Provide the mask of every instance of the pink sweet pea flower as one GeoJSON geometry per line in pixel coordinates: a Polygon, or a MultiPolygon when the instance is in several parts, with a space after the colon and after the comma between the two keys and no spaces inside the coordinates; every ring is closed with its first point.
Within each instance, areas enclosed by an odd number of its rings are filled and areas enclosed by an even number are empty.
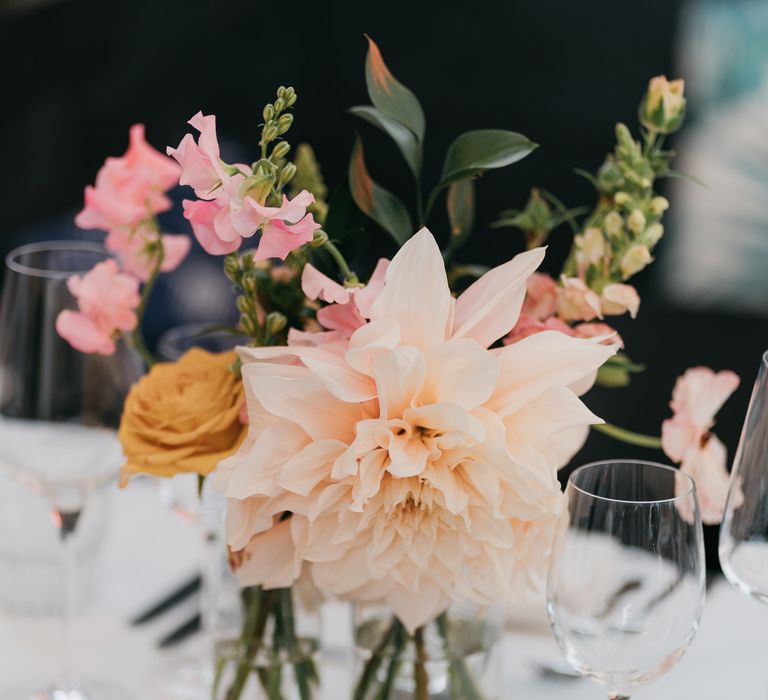
{"type": "Polygon", "coordinates": [[[360,287],[346,288],[325,275],[308,263],[305,267],[302,276],[302,288],[306,296],[311,300],[320,299],[331,303],[317,311],[317,319],[323,328],[328,329],[329,333],[305,333],[297,332],[289,335],[289,344],[296,345],[322,344],[340,339],[349,339],[358,328],[362,327],[370,316],[373,303],[384,288],[389,260],[381,258],[378,263],[367,285],[360,287]]]}
{"type": "Polygon", "coordinates": [[[602,318],[601,304],[599,296],[586,285],[581,278],[566,277],[564,274],[561,278],[562,285],[558,290],[558,314],[563,321],[590,321],[596,318],[602,318]]]}
{"type": "MultiPolygon", "coordinates": [[[[141,227],[133,232],[122,230],[115,230],[110,232],[105,239],[106,248],[117,255],[124,271],[135,276],[144,283],[148,280],[156,262],[146,248],[151,244],[157,241],[158,235],[154,230],[141,227]]],[[[180,235],[163,234],[162,239],[164,256],[160,272],[170,272],[177,268],[188,254],[191,247],[191,242],[188,236],[180,235]]]]}
{"type": "Polygon", "coordinates": [[[583,338],[590,338],[603,337],[602,343],[612,345],[617,345],[620,349],[624,348],[623,340],[617,331],[607,324],[596,322],[591,323],[582,323],[575,326],[571,329],[573,336],[583,338]]]}
{"type": "Polygon", "coordinates": [[[95,185],[85,187],[85,207],[76,217],[75,222],[80,228],[110,231],[122,228],[131,229],[150,213],[156,213],[168,210],[172,203],[163,193],[178,182],[180,168],[174,162],[154,149],[144,139],[144,125],[138,124],[130,128],[130,145],[124,156],[107,158],[97,175],[95,185]]]}
{"type": "Polygon", "coordinates": [[[571,336],[575,335],[572,328],[561,320],[555,317],[551,317],[544,320],[540,320],[533,316],[523,313],[522,312],[516,325],[512,330],[503,340],[504,345],[509,345],[524,339],[537,333],[549,330],[561,332],[571,336]]]}
{"type": "Polygon", "coordinates": [[[240,247],[241,239],[237,237],[231,240],[224,240],[216,233],[217,222],[220,229],[224,229],[230,211],[218,201],[193,200],[183,200],[182,205],[185,217],[189,220],[196,238],[205,251],[211,255],[225,255],[235,251],[240,247]]]}
{"type": "Polygon", "coordinates": [[[166,150],[167,154],[175,159],[181,167],[180,184],[192,186],[198,198],[206,200],[216,199],[221,189],[227,185],[230,177],[222,165],[216,131],[216,115],[206,116],[199,112],[187,122],[201,133],[196,143],[192,134],[186,134],[176,149],[169,146],[166,150]]]}
{"type": "Polygon", "coordinates": [[[60,336],[81,352],[110,355],[115,352],[115,333],[135,330],[137,323],[136,310],[140,303],[139,280],[133,276],[120,272],[116,262],[112,259],[99,263],[83,277],[76,275],[67,279],[67,287],[76,299],[79,311],[64,310],[56,319],[56,329],[60,336]]]}
{"type": "Polygon", "coordinates": [[[662,448],[670,459],[681,464],[681,470],[689,474],[696,480],[702,509],[702,518],[705,523],[712,524],[719,522],[722,516],[728,489],[727,454],[724,446],[710,431],[713,426],[716,413],[739,384],[739,377],[731,371],[715,372],[707,367],[696,367],[688,370],[677,380],[670,405],[674,416],[662,423],[662,448]]]}
{"type": "Polygon", "coordinates": [[[549,274],[534,272],[527,282],[527,292],[521,313],[542,321],[554,315],[557,309],[558,297],[558,284],[549,274]]]}

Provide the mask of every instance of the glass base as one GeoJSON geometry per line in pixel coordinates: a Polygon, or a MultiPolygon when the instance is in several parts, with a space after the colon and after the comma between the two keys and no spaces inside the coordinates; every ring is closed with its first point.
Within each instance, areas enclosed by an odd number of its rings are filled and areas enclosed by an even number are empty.
{"type": "Polygon", "coordinates": [[[87,680],[79,687],[68,690],[52,687],[42,690],[35,690],[33,684],[23,687],[5,690],[0,690],[0,700],[134,700],[131,695],[119,686],[101,680],[87,680]]]}
{"type": "Polygon", "coordinates": [[[212,693],[214,670],[211,662],[189,657],[171,668],[165,667],[156,674],[151,686],[153,692],[152,696],[158,700],[210,700],[212,693]]]}

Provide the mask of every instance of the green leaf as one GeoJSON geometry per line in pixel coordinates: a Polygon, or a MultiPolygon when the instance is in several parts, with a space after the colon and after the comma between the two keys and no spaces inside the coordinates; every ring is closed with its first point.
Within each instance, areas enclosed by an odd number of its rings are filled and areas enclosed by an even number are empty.
{"type": "Polygon", "coordinates": [[[422,158],[421,147],[413,132],[402,124],[375,107],[369,106],[356,106],[347,110],[352,114],[361,118],[388,134],[396,144],[407,162],[415,177],[419,176],[422,158]]]}
{"type": "Polygon", "coordinates": [[[355,203],[363,213],[370,217],[394,238],[398,245],[402,246],[414,232],[410,216],[405,206],[396,196],[373,181],[368,172],[365,164],[363,147],[360,138],[356,137],[349,167],[349,178],[350,190],[355,203]]]}
{"type": "Polygon", "coordinates": [[[454,248],[460,243],[464,241],[471,232],[474,222],[475,189],[473,179],[464,179],[456,182],[449,186],[446,202],[447,211],[449,220],[451,238],[457,242],[454,248]]]}
{"type": "MultiPolygon", "coordinates": [[[[364,254],[369,248],[369,238],[363,227],[366,220],[363,214],[354,203],[351,195],[348,176],[345,174],[331,193],[328,205],[328,214],[323,228],[348,262],[353,262],[364,254]]],[[[313,265],[329,276],[335,279],[339,268],[325,249],[308,247],[313,265]]]]}
{"type": "Polygon", "coordinates": [[[369,48],[366,60],[366,79],[369,96],[374,105],[385,114],[408,128],[419,141],[423,141],[425,129],[425,117],[419,101],[413,93],[393,76],[386,65],[377,44],[371,38],[366,35],[369,44],[369,48]]]}
{"type": "Polygon", "coordinates": [[[447,151],[440,183],[439,189],[459,180],[471,177],[487,170],[505,167],[523,159],[539,146],[519,133],[502,130],[478,130],[463,133],[450,145],[447,151]]]}

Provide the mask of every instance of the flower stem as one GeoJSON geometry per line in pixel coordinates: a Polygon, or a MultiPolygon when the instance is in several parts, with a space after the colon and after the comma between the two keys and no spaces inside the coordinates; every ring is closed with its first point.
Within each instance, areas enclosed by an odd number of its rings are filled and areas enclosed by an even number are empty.
{"type": "Polygon", "coordinates": [[[416,653],[414,664],[415,696],[415,700],[428,700],[429,696],[429,689],[428,674],[426,664],[427,660],[427,656],[424,638],[424,628],[423,626],[416,629],[414,636],[414,642],[416,653]]]}
{"type": "Polygon", "coordinates": [[[662,443],[660,437],[646,435],[627,430],[608,423],[592,425],[592,428],[617,440],[632,445],[653,449],[662,449],[662,443]]]}
{"type": "Polygon", "coordinates": [[[158,235],[157,244],[157,256],[155,264],[149,277],[143,288],[139,305],[136,311],[137,323],[135,330],[131,334],[131,343],[134,348],[140,355],[147,366],[150,367],[155,363],[155,359],[148,349],[145,342],[141,328],[141,326],[148,301],[160,272],[165,257],[162,236],[158,235]]]}
{"type": "Polygon", "coordinates": [[[374,680],[377,672],[383,661],[387,648],[395,637],[397,621],[394,617],[393,621],[385,633],[377,646],[372,652],[370,657],[364,667],[354,691],[353,700],[363,700],[367,697],[367,692],[371,684],[374,680]]]}
{"type": "Polygon", "coordinates": [[[329,240],[326,240],[323,244],[323,246],[337,264],[344,278],[345,283],[350,284],[357,284],[359,281],[356,274],[351,271],[347,262],[336,245],[329,240]]]}
{"type": "Polygon", "coordinates": [[[464,659],[455,655],[450,642],[449,635],[447,613],[443,612],[436,620],[438,630],[444,641],[445,654],[449,664],[450,688],[450,696],[452,700],[484,700],[465,663],[464,659]]]}

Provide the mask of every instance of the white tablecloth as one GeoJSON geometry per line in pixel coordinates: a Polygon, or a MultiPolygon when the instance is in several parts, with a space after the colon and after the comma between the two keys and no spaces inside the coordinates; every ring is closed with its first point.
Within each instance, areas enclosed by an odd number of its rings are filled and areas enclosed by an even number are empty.
{"type": "MultiPolygon", "coordinates": [[[[99,589],[78,621],[73,642],[75,660],[80,670],[118,681],[137,700],[160,700],[160,695],[152,689],[167,670],[194,652],[199,638],[170,651],[158,652],[154,645],[158,638],[189,616],[193,601],[154,623],[138,628],[128,626],[127,619],[194,572],[199,554],[198,530],[162,506],[150,482],[138,482],[112,498],[111,522],[101,555],[99,589]]],[[[768,696],[768,665],[764,662],[768,641],[768,609],[738,593],[721,580],[711,588],[699,633],[681,662],[664,677],[633,695],[633,700],[680,700],[685,697],[700,700],[765,700],[768,696]]],[[[505,700],[597,700],[604,697],[602,690],[587,680],[541,677],[536,661],[557,658],[557,649],[548,631],[508,634],[504,642],[505,700]]],[[[59,638],[56,621],[4,613],[0,617],[0,690],[35,678],[46,679],[56,674],[59,638]]],[[[323,700],[343,700],[349,671],[341,661],[328,661],[323,700]]],[[[326,626],[337,636],[349,628],[344,607],[327,608],[332,624],[326,626]]]]}

